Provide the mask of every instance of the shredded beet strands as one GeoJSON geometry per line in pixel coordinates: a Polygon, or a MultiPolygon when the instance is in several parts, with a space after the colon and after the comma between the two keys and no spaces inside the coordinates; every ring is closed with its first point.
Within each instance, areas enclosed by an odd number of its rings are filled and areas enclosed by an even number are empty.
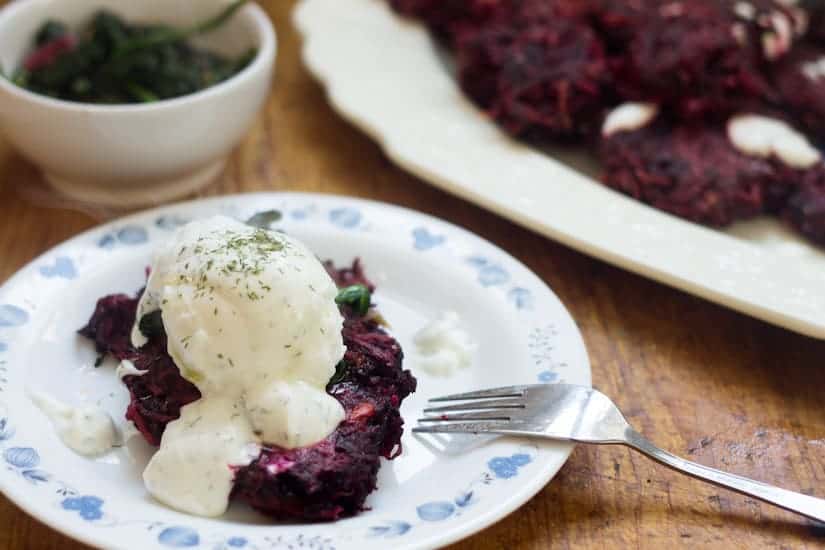
{"type": "Polygon", "coordinates": [[[132,421],[149,443],[159,446],[164,429],[168,423],[180,417],[180,408],[202,397],[199,390],[190,382],[181,376],[178,368],[166,351],[166,336],[164,334],[152,338],[149,343],[129,358],[137,369],[148,371],[144,376],[124,376],[124,383],[130,391],[131,401],[126,413],[126,418],[132,421]]]}
{"type": "Polygon", "coordinates": [[[811,41],[825,46],[825,3],[817,0],[810,0],[802,3],[806,6],[809,17],[808,32],[807,38],[811,41]]]}
{"type": "Polygon", "coordinates": [[[375,489],[381,456],[391,459],[401,454],[400,439],[403,432],[403,421],[398,410],[402,400],[415,389],[416,382],[410,373],[401,369],[402,352],[397,342],[374,323],[349,318],[345,323],[344,340],[347,349],[345,360],[349,366],[342,380],[328,387],[328,392],[341,402],[348,416],[329,437],[315,445],[300,449],[266,448],[255,462],[237,471],[233,496],[276,518],[298,518],[322,521],[353,515],[362,509],[366,496],[375,489]]]}
{"type": "Polygon", "coordinates": [[[464,29],[456,38],[456,59],[460,84],[466,93],[511,134],[537,138],[574,138],[590,134],[597,128],[608,102],[605,92],[609,77],[602,43],[588,25],[573,17],[560,16],[560,10],[548,4],[534,1],[525,4],[513,15],[508,15],[480,27],[464,29]]]}
{"type": "Polygon", "coordinates": [[[400,13],[421,19],[428,25],[439,38],[451,41],[456,33],[465,28],[478,26],[489,20],[499,11],[506,9],[511,0],[389,0],[392,7],[400,13]]]}
{"type": "Polygon", "coordinates": [[[604,182],[611,187],[663,210],[693,221],[713,226],[725,226],[737,220],[750,218],[765,212],[775,211],[781,206],[805,173],[787,168],[778,161],[747,156],[740,153],[730,143],[723,127],[672,126],[665,122],[659,121],[653,125],[634,132],[621,132],[605,139],[600,150],[605,169],[604,182]]]}
{"type": "Polygon", "coordinates": [[[655,207],[699,223],[719,227],[764,213],[779,214],[816,243],[824,244],[822,185],[815,183],[800,184],[822,169],[821,163],[810,170],[795,170],[775,159],[740,154],[727,139],[723,126],[729,117],[738,113],[756,113],[797,123],[825,140],[825,4],[816,1],[746,0],[388,0],[396,11],[422,20],[453,52],[460,88],[502,128],[516,137],[561,142],[596,142],[607,109],[627,100],[654,103],[669,122],[602,140],[601,153],[605,184],[655,207]]]}
{"type": "Polygon", "coordinates": [[[138,297],[131,297],[124,294],[117,294],[104,297],[98,300],[94,311],[87,325],[77,332],[93,341],[98,353],[108,353],[121,360],[127,358],[135,352],[131,344],[130,336],[136,313],[138,301],[138,297]]]}
{"type": "Polygon", "coordinates": [[[754,22],[739,20],[732,10],[733,2],[714,0],[692,0],[688,2],[653,2],[647,1],[644,14],[634,17],[630,12],[620,29],[627,34],[626,50],[619,49],[613,63],[618,89],[626,99],[651,101],[669,106],[685,118],[708,113],[727,114],[742,107],[743,102],[774,98],[774,94],[763,74],[762,66],[764,61],[761,44],[762,28],[754,22]]]}
{"type": "MultiPolygon", "coordinates": [[[[399,344],[374,321],[354,316],[348,308],[343,308],[345,323],[343,331],[346,367],[327,388],[328,393],[338,399],[346,411],[346,418],[329,437],[314,445],[298,449],[264,448],[259,458],[248,466],[237,469],[232,496],[275,518],[327,521],[356,514],[363,509],[366,497],[374,490],[381,457],[392,459],[400,454],[403,423],[399,410],[401,403],[416,387],[416,379],[402,368],[403,354],[399,344]]],[[[130,334],[135,318],[138,299],[122,295],[113,295],[100,299],[88,324],[79,332],[94,341],[98,351],[132,361],[137,369],[149,371],[144,375],[123,377],[132,397],[126,415],[151,445],[158,445],[166,425],[179,417],[181,407],[200,398],[197,388],[183,378],[166,350],[166,334],[151,335],[148,343],[137,351],[130,344],[130,334]]],[[[325,266],[339,287],[360,284],[374,288],[364,274],[360,262],[355,261],[350,268],[337,269],[328,261],[325,266]]]]}
{"type": "Polygon", "coordinates": [[[160,334],[150,339],[148,343],[138,351],[132,347],[130,337],[140,295],[134,298],[124,295],[108,296],[100,299],[88,324],[80,330],[80,334],[94,340],[98,351],[110,354],[119,360],[130,360],[138,370],[148,371],[142,376],[126,376],[123,381],[131,394],[126,416],[152,445],[159,445],[165,426],[180,416],[180,408],[200,398],[201,394],[195,386],[181,376],[179,370],[167,352],[165,334],[160,334]]]}
{"type": "Polygon", "coordinates": [[[766,76],[767,67],[785,56],[802,37],[807,17],[801,9],[784,4],[779,0],[750,0],[746,2],[730,0],[590,0],[589,18],[607,47],[609,62],[618,91],[625,99],[657,102],[686,119],[702,115],[727,115],[747,105],[776,100],[776,93],[766,76]]]}
{"type": "Polygon", "coordinates": [[[352,267],[337,269],[332,261],[327,261],[323,264],[329,275],[335,282],[337,287],[342,288],[359,284],[366,286],[372,292],[376,287],[367,278],[363,271],[362,263],[357,258],[353,263],[352,267]]]}
{"type": "Polygon", "coordinates": [[[624,53],[627,44],[632,38],[636,31],[655,10],[660,0],[584,0],[586,12],[594,27],[603,39],[610,55],[624,53]]]}
{"type": "Polygon", "coordinates": [[[454,50],[459,81],[464,91],[507,131],[518,136],[558,139],[593,136],[606,106],[615,103],[617,94],[626,99],[650,101],[665,105],[686,117],[708,114],[726,115],[741,107],[744,101],[754,103],[777,98],[764,75],[765,65],[785,55],[801,34],[804,21],[798,8],[790,8],[775,0],[753,0],[746,3],[753,12],[751,18],[739,14],[735,0],[502,0],[389,0],[398,12],[422,19],[438,37],[449,36],[448,45],[454,50]]]}
{"type": "Polygon", "coordinates": [[[809,171],[800,184],[797,191],[791,196],[782,212],[782,218],[802,234],[816,243],[825,246],[825,166],[819,165],[816,169],[809,171]]]}
{"type": "Polygon", "coordinates": [[[771,72],[772,80],[781,98],[782,104],[809,130],[815,134],[821,139],[825,139],[825,61],[825,41],[822,45],[806,44],[799,46],[788,56],[774,66],[771,72]]]}

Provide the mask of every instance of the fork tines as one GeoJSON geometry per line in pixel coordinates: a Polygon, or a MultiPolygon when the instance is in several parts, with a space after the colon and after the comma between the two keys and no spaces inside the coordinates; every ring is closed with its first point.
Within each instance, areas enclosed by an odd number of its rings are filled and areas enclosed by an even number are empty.
{"type": "Polygon", "coordinates": [[[416,426],[411,430],[415,433],[462,433],[466,434],[495,433],[501,433],[502,427],[507,425],[507,421],[483,421],[481,422],[455,423],[449,424],[441,424],[425,426],[416,426]]]}
{"type": "MultiPolygon", "coordinates": [[[[503,399],[493,399],[475,400],[465,403],[450,405],[432,407],[424,408],[423,413],[439,413],[485,409],[501,409],[524,408],[524,403],[519,399],[505,398],[503,399]]],[[[432,402],[438,400],[430,400],[432,402]]]]}
{"type": "Polygon", "coordinates": [[[526,386],[511,386],[451,395],[430,399],[430,403],[434,403],[449,401],[468,401],[464,403],[424,408],[423,413],[429,415],[417,420],[420,423],[465,422],[473,422],[469,424],[438,424],[427,426],[420,426],[413,428],[413,432],[421,433],[482,432],[501,427],[501,422],[510,422],[512,413],[519,409],[523,409],[525,405],[522,398],[525,392],[526,386]]]}
{"type": "Polygon", "coordinates": [[[518,386],[512,386],[489,389],[449,395],[431,399],[428,401],[436,402],[466,400],[492,398],[515,397],[522,397],[529,386],[520,385],[518,386]]]}

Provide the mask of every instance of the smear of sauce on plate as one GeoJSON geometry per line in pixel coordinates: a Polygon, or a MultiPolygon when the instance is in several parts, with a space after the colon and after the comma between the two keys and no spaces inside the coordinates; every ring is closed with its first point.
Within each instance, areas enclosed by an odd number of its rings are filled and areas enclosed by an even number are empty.
{"type": "Polygon", "coordinates": [[[112,418],[104,411],[97,406],[89,405],[74,406],[64,403],[45,392],[31,391],[30,398],[51,421],[57,434],[65,445],[80,455],[91,457],[98,456],[105,453],[118,444],[120,438],[112,418]]]}
{"type": "Polygon", "coordinates": [[[413,340],[416,351],[415,364],[423,371],[435,376],[447,377],[470,366],[477,346],[465,329],[462,327],[460,318],[457,313],[449,311],[443,313],[436,319],[416,333],[413,340]]]}
{"type": "Polygon", "coordinates": [[[136,367],[131,361],[127,360],[121,361],[116,370],[116,375],[121,379],[127,376],[141,376],[147,373],[149,371],[144,371],[136,368],[136,367]]]}

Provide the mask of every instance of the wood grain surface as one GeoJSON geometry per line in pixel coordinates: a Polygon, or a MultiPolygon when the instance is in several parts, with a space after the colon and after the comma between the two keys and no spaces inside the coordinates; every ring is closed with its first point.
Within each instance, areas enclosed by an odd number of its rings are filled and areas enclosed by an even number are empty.
{"type": "MultiPolygon", "coordinates": [[[[304,190],[366,197],[422,210],[470,229],[512,253],[536,272],[554,289],[578,322],[590,351],[595,386],[614,398],[638,429],[663,447],[698,462],[825,498],[825,343],[787,332],[593,260],[524,230],[485,211],[436,190],[394,167],[374,144],[331,111],[321,90],[300,63],[300,41],[290,22],[291,0],[262,1],[277,26],[280,42],[278,68],[271,97],[255,128],[237,151],[227,171],[206,195],[259,190],[304,190]]],[[[813,548],[825,546],[825,528],[757,502],[674,473],[624,448],[579,446],[561,472],[540,494],[500,523],[453,547],[457,550],[581,548],[813,548]]],[[[0,280],[4,280],[44,250],[99,222],[99,217],[68,209],[41,192],[42,183],[34,169],[0,143],[0,280]]],[[[14,550],[83,548],[23,514],[11,503],[0,496],[0,547],[14,550]]]]}

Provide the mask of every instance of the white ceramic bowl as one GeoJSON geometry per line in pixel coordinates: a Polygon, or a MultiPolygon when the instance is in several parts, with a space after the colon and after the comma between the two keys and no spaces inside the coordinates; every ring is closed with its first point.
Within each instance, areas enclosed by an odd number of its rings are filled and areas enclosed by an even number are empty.
{"type": "MultiPolygon", "coordinates": [[[[213,180],[222,170],[230,152],[241,140],[261,108],[270,89],[276,53],[275,33],[269,18],[259,6],[250,3],[218,30],[198,39],[198,44],[223,54],[237,56],[253,47],[259,49],[256,58],[246,69],[225,82],[194,94],[151,104],[101,106],[56,100],[29,92],[0,77],[0,125],[8,141],[24,156],[41,168],[47,180],[59,190],[74,198],[97,204],[135,206],[162,202],[191,192],[213,180]]],[[[0,11],[0,64],[5,74],[12,74],[31,47],[33,34],[47,18],[57,19],[75,27],[83,26],[97,9],[110,9],[132,22],[159,22],[182,26],[206,19],[227,5],[228,0],[143,0],[126,2],[122,0],[17,0],[0,11]]]]}

